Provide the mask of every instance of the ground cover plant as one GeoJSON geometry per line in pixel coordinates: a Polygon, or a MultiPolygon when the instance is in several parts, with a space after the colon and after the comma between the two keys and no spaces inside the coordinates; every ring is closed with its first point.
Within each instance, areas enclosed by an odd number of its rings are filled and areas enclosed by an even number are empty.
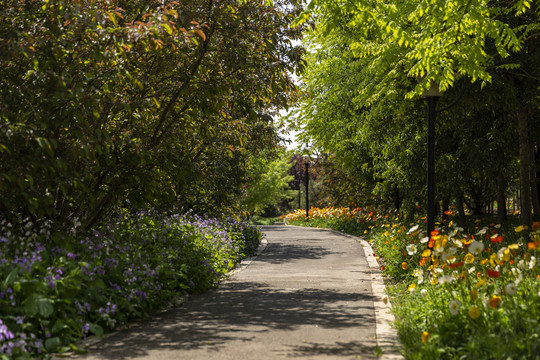
{"type": "Polygon", "coordinates": [[[89,233],[80,233],[80,224],[75,223],[68,233],[53,231],[48,223],[36,223],[26,220],[23,233],[15,232],[12,225],[4,221],[1,227],[8,230],[0,236],[0,359],[14,359],[47,358],[48,354],[72,349],[78,351],[77,342],[92,334],[98,336],[151,310],[163,307],[184,294],[203,291],[216,285],[228,271],[235,268],[244,257],[256,251],[262,235],[256,227],[230,218],[221,220],[190,215],[160,215],[156,213],[143,212],[132,215],[125,214],[116,221],[89,233]]]}
{"type": "Polygon", "coordinates": [[[407,359],[539,359],[540,351],[540,267],[537,260],[540,247],[540,223],[534,223],[531,229],[509,223],[506,227],[490,222],[488,218],[473,220],[468,232],[454,224],[451,211],[447,215],[449,219],[437,223],[437,228],[428,236],[425,232],[425,218],[420,217],[411,222],[392,214],[345,208],[331,209],[312,209],[309,220],[299,211],[284,217],[289,224],[308,226],[329,227],[355,234],[365,233],[365,237],[372,245],[390,282],[388,287],[396,317],[396,326],[404,346],[403,353],[407,359]],[[365,223],[366,213],[370,215],[370,224],[365,223]]]}

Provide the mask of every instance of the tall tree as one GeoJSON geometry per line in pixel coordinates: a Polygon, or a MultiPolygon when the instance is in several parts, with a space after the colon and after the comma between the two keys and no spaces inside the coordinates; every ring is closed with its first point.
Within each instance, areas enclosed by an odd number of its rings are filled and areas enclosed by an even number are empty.
{"type": "MultiPolygon", "coordinates": [[[[505,1],[493,2],[481,0],[407,1],[346,1],[312,0],[298,22],[306,21],[311,15],[315,15],[317,31],[314,37],[320,47],[315,49],[320,56],[325,52],[343,52],[346,58],[356,60],[350,73],[343,81],[356,84],[356,93],[344,94],[346,99],[338,99],[335,94],[336,104],[352,104],[349,109],[381,113],[378,107],[387,106],[397,98],[413,98],[435,86],[444,92],[449,91],[459,79],[465,77],[484,86],[492,81],[495,68],[510,70],[521,66],[511,55],[527,51],[539,30],[538,14],[531,9],[531,1],[505,1]],[[405,77],[418,80],[417,84],[406,85],[405,77]]],[[[523,103],[514,113],[522,129],[519,133],[521,177],[523,212],[523,223],[530,224],[529,148],[527,136],[527,106],[523,103]]],[[[330,82],[322,80],[319,88],[339,86],[338,81],[330,82]]],[[[341,70],[347,71],[344,65],[337,70],[332,69],[331,73],[336,74],[341,70]]],[[[315,62],[331,64],[321,56],[315,62]]],[[[315,107],[318,116],[321,107],[315,107]]]]}
{"type": "Polygon", "coordinates": [[[134,207],[153,205],[198,207],[204,211],[232,205],[248,177],[241,166],[251,155],[277,144],[270,115],[276,108],[285,107],[297,89],[289,74],[301,69],[302,49],[291,43],[301,35],[301,29],[292,29],[289,25],[301,10],[298,0],[277,0],[273,2],[260,0],[148,1],[53,0],[41,2],[31,1],[0,0],[0,130],[0,217],[46,217],[63,223],[77,216],[89,227],[122,204],[134,207]],[[231,197],[218,197],[224,188],[230,190],[231,197]]]}

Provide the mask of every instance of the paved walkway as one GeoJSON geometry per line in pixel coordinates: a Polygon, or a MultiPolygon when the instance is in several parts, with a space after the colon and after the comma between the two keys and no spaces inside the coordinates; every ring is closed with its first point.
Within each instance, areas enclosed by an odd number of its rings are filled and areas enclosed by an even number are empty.
{"type": "Polygon", "coordinates": [[[259,255],[221,284],[219,288],[201,295],[189,297],[183,304],[106,338],[89,347],[90,353],[78,359],[179,359],[185,360],[212,359],[256,360],[278,359],[377,359],[376,353],[381,347],[387,360],[395,357],[387,350],[396,342],[396,335],[388,326],[388,309],[382,300],[380,279],[374,277],[377,265],[367,244],[333,231],[286,226],[264,226],[265,246],[259,255]]]}

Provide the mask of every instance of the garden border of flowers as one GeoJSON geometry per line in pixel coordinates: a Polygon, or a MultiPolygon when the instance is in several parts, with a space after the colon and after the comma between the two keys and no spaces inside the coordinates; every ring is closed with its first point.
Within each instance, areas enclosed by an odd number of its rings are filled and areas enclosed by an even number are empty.
{"type": "MultiPolygon", "coordinates": [[[[263,235],[259,228],[246,222],[230,218],[217,219],[203,218],[192,215],[170,215],[153,212],[140,212],[113,219],[99,230],[79,233],[77,223],[65,231],[49,228],[44,224],[33,224],[27,219],[23,231],[8,231],[0,236],[0,279],[5,279],[0,284],[0,359],[26,359],[47,357],[53,354],[84,351],[84,340],[95,335],[100,338],[105,333],[118,331],[126,326],[133,326],[143,318],[183,301],[186,294],[199,293],[215,287],[251,256],[258,254],[263,235]]],[[[13,225],[3,222],[4,228],[13,229],[13,225]]]]}
{"type": "Polygon", "coordinates": [[[468,218],[465,231],[453,222],[457,216],[450,211],[437,224],[437,229],[428,236],[423,232],[425,217],[403,218],[394,212],[375,208],[311,208],[308,222],[302,209],[282,217],[289,223],[314,228],[329,228],[362,237],[364,233],[382,261],[381,269],[388,277],[388,294],[393,300],[393,313],[396,319],[395,325],[403,345],[403,356],[412,359],[468,359],[485,358],[540,359],[540,316],[540,264],[537,260],[540,247],[540,222],[533,223],[529,232],[527,227],[516,224],[520,219],[510,218],[503,228],[490,216],[468,218]],[[505,341],[498,341],[503,336],[505,341]]]}
{"type": "MultiPolygon", "coordinates": [[[[185,294],[170,301],[171,303],[163,308],[154,310],[149,312],[146,317],[134,319],[127,324],[119,326],[112,331],[100,337],[93,335],[77,344],[84,348],[98,344],[104,340],[121,332],[136,326],[140,326],[151,317],[155,315],[164,313],[177,306],[181,305],[188,300],[191,294],[185,294]]],[[[268,245],[268,240],[263,236],[258,247],[256,254],[248,256],[241,261],[238,267],[225,274],[218,284],[245,270],[253,261],[265,251],[268,245]]],[[[52,360],[58,360],[66,358],[72,354],[77,354],[73,350],[68,352],[53,354],[52,360]],[[61,355],[59,357],[55,355],[61,355]]]]}

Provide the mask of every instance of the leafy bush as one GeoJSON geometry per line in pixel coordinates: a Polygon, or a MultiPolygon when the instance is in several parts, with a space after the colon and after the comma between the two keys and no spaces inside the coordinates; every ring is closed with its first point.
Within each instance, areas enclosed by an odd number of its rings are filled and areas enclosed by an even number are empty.
{"type": "MultiPolygon", "coordinates": [[[[114,223],[88,234],[78,234],[76,225],[67,233],[52,232],[46,224],[33,224],[27,220],[24,233],[18,234],[8,230],[0,238],[0,313],[0,358],[22,358],[71,349],[78,350],[75,342],[91,334],[99,335],[144,314],[149,310],[162,307],[183,294],[202,291],[215,286],[225,273],[235,268],[244,257],[255,252],[262,236],[260,231],[243,222],[230,219],[220,220],[178,215],[162,216],[151,213],[140,213],[133,216],[125,216],[114,223]]],[[[3,222],[3,228],[10,229],[11,224],[3,222]]]]}

